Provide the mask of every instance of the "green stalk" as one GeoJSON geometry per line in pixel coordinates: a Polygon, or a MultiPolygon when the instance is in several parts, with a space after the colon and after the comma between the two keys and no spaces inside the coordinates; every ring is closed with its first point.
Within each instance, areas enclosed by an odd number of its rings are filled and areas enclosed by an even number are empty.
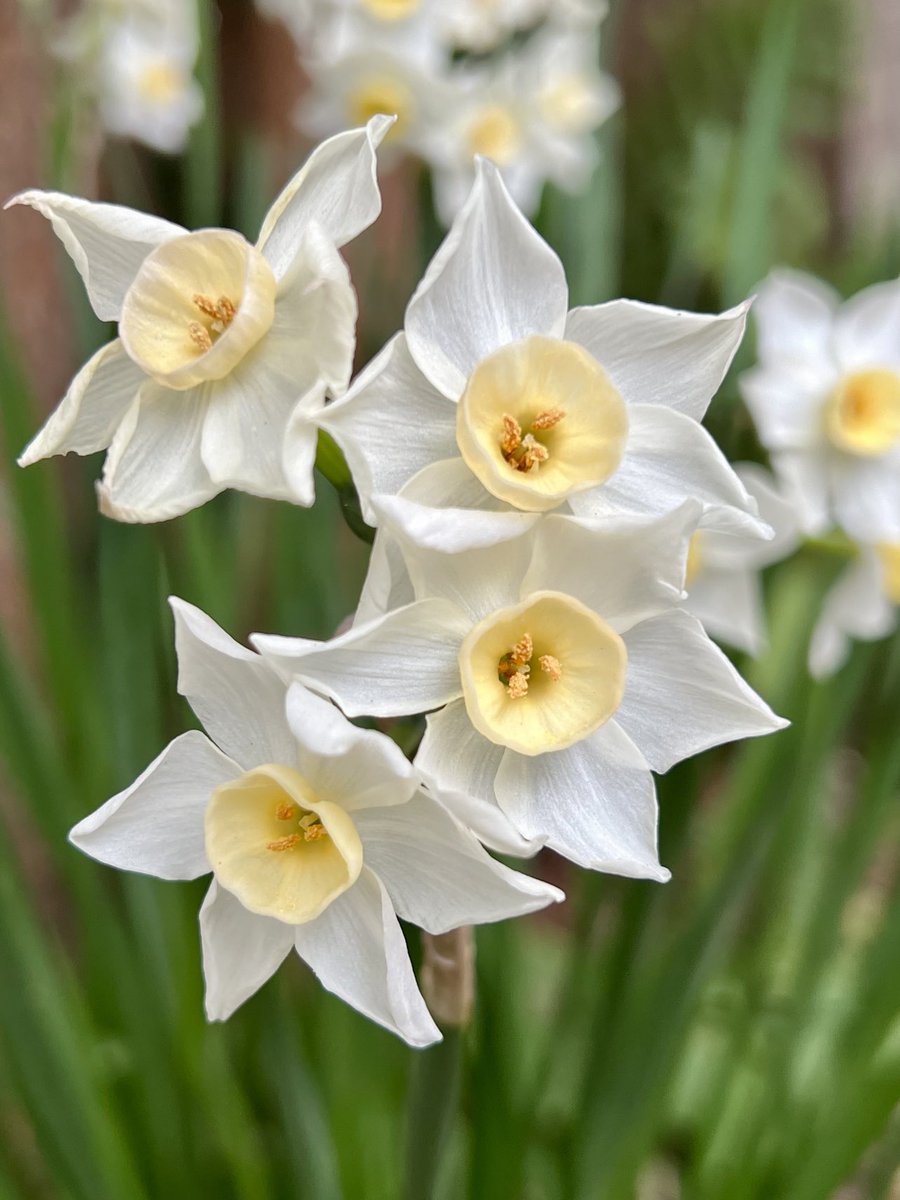
{"type": "Polygon", "coordinates": [[[459,1100],[464,1032],[459,1028],[445,1030],[442,1042],[417,1053],[412,1066],[409,1094],[407,1158],[405,1200],[429,1200],[435,1193],[435,1187],[459,1100]]]}

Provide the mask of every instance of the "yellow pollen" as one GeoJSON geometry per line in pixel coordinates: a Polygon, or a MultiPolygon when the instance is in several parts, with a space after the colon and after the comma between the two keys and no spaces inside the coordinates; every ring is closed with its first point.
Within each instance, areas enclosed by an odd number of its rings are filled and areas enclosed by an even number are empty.
{"type": "Polygon", "coordinates": [[[178,96],[182,86],[182,78],[178,71],[168,63],[162,62],[157,62],[146,67],[138,79],[138,92],[147,101],[163,104],[170,102],[178,96]]]}
{"type": "Polygon", "coordinates": [[[276,818],[283,821],[292,819],[295,815],[297,811],[296,806],[290,803],[282,802],[277,807],[275,811],[276,818]]]}
{"type": "Polygon", "coordinates": [[[403,80],[386,74],[366,78],[347,96],[347,106],[350,117],[355,123],[364,124],[374,116],[379,114],[394,115],[398,118],[385,135],[385,141],[397,140],[398,134],[405,133],[413,118],[415,111],[415,102],[412,92],[403,80]]]}
{"type": "Polygon", "coordinates": [[[562,421],[567,413],[561,408],[553,408],[539,413],[532,421],[524,435],[522,426],[516,418],[507,412],[502,415],[502,432],[499,444],[502,455],[506,462],[516,470],[526,473],[550,459],[550,451],[544,444],[536,439],[535,433],[551,430],[562,421]]]}
{"type": "Polygon", "coordinates": [[[292,849],[304,839],[302,834],[294,833],[267,843],[267,849],[277,852],[282,852],[292,849]]]}
{"type": "Polygon", "coordinates": [[[534,420],[531,425],[532,431],[542,431],[550,429],[557,425],[566,415],[565,410],[558,408],[554,408],[539,414],[534,420]]]}
{"type": "Polygon", "coordinates": [[[511,650],[509,658],[510,663],[515,667],[519,667],[529,663],[533,655],[533,642],[530,634],[526,633],[516,644],[511,650]]]}
{"type": "Polygon", "coordinates": [[[503,414],[502,418],[503,426],[503,435],[499,444],[504,457],[508,461],[521,444],[522,438],[522,430],[518,421],[509,414],[503,414]]]}
{"type": "Polygon", "coordinates": [[[528,679],[526,675],[520,672],[517,672],[510,677],[508,684],[508,694],[511,699],[517,699],[522,698],[528,693],[528,679]]]}
{"type": "Polygon", "coordinates": [[[192,341],[197,345],[200,350],[205,353],[211,349],[213,343],[209,330],[197,321],[191,321],[188,326],[188,330],[192,341]]]}
{"type": "Polygon", "coordinates": [[[516,158],[521,148],[522,134],[520,123],[509,110],[499,105],[487,105],[470,125],[468,132],[469,149],[472,155],[482,155],[502,166],[508,164],[516,158]]]}
{"type": "Polygon", "coordinates": [[[421,0],[362,0],[362,6],[376,19],[387,21],[401,20],[415,13],[419,7],[421,0]]]}
{"type": "Polygon", "coordinates": [[[832,393],[825,410],[825,426],[829,439],[840,449],[858,455],[879,455],[888,451],[900,441],[900,374],[891,370],[878,368],[859,372],[845,378],[832,393]]]}
{"type": "Polygon", "coordinates": [[[544,654],[539,657],[539,663],[541,670],[551,678],[554,682],[558,682],[562,676],[562,670],[558,659],[552,655],[544,654]]]}

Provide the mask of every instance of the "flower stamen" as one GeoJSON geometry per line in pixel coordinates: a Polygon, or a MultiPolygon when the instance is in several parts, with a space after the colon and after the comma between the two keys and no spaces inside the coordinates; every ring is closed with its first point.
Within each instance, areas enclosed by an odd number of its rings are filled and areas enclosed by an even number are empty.
{"type": "Polygon", "coordinates": [[[528,472],[549,459],[550,453],[547,447],[535,437],[535,432],[543,432],[554,428],[566,415],[565,410],[558,408],[552,408],[538,414],[533,420],[527,432],[524,432],[520,423],[512,414],[504,413],[502,417],[503,430],[499,445],[504,460],[517,470],[523,472],[528,472]]]}
{"type": "Polygon", "coordinates": [[[540,656],[538,660],[541,670],[550,677],[550,679],[557,683],[562,677],[562,671],[560,662],[554,655],[545,654],[540,656]]]}
{"type": "Polygon", "coordinates": [[[526,674],[520,671],[513,674],[508,681],[508,694],[511,699],[519,699],[527,695],[528,689],[528,678],[526,674]]]}
{"type": "Polygon", "coordinates": [[[304,840],[302,835],[298,833],[293,833],[267,843],[267,849],[277,852],[281,852],[293,849],[297,845],[304,840]]]}
{"type": "Polygon", "coordinates": [[[197,345],[200,350],[204,353],[211,349],[213,342],[209,331],[203,325],[196,321],[191,321],[188,326],[188,331],[192,341],[197,345]]]}

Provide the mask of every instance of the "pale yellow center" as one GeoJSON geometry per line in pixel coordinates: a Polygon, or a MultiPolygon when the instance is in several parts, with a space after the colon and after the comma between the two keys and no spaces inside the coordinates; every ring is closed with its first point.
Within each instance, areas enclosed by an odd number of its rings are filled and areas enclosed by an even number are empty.
{"type": "Polygon", "coordinates": [[[414,14],[420,8],[421,0],[361,0],[361,5],[367,13],[378,20],[389,21],[402,20],[414,14]]]}
{"type": "Polygon", "coordinates": [[[581,74],[573,73],[557,79],[542,91],[539,101],[542,116],[548,124],[566,132],[575,132],[592,127],[595,121],[595,99],[587,80],[581,74]]]}
{"type": "Polygon", "coordinates": [[[274,317],[276,280],[264,256],[235,231],[205,230],[170,239],[146,257],[125,297],[118,330],[127,353],[147,374],[168,388],[183,390],[227,376],[270,328],[274,317]]]}
{"type": "Polygon", "coordinates": [[[457,410],[457,442],[464,461],[490,493],[522,510],[540,512],[557,506],[573,493],[599,485],[612,475],[622,460],[628,428],[626,405],[595,359],[578,344],[537,336],[506,346],[480,362],[471,375],[457,410]]]}
{"type": "Polygon", "coordinates": [[[415,103],[411,90],[402,80],[385,74],[365,78],[351,92],[348,99],[348,106],[351,122],[363,126],[373,117],[380,114],[398,117],[385,136],[385,141],[392,140],[405,133],[413,119],[415,103]]]}
{"type": "Polygon", "coordinates": [[[623,641],[602,618],[572,597],[550,591],[534,593],[521,603],[495,613],[474,627],[461,645],[459,660],[464,699],[469,717],[477,730],[493,742],[530,756],[565,748],[584,738],[608,720],[618,708],[624,694],[627,654],[623,641]]]}
{"type": "Polygon", "coordinates": [[[876,551],[882,568],[884,593],[893,604],[900,605],[900,543],[881,543],[876,546],[876,551]]]}
{"type": "Polygon", "coordinates": [[[468,145],[471,155],[481,155],[491,159],[500,166],[507,165],[517,157],[522,147],[522,127],[515,115],[507,108],[500,105],[489,105],[482,109],[471,122],[468,128],[468,145]]]}
{"type": "Polygon", "coordinates": [[[701,532],[695,532],[689,541],[686,562],[685,588],[689,588],[695,581],[703,566],[704,555],[703,544],[703,536],[701,532]]]}
{"type": "Polygon", "coordinates": [[[269,764],[250,771],[237,780],[216,788],[205,812],[205,841],[207,855],[218,882],[250,911],[275,918],[289,924],[299,924],[312,920],[357,880],[363,865],[362,845],[351,816],[335,802],[319,800],[296,769],[269,764]]]}
{"type": "Polygon", "coordinates": [[[143,98],[151,103],[162,104],[170,103],[178,96],[182,89],[182,78],[179,72],[167,62],[158,62],[150,65],[143,70],[138,80],[138,91],[143,98]]]}
{"type": "Polygon", "coordinates": [[[900,373],[885,369],[873,369],[856,373],[845,378],[832,393],[825,410],[826,431],[832,443],[840,449],[859,455],[873,456],[883,454],[900,442],[900,373]]]}

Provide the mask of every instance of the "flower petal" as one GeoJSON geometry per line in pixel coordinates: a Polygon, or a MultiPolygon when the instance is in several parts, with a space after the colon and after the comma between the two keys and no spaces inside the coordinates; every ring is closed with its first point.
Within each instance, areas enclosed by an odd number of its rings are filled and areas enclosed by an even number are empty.
{"type": "Polygon", "coordinates": [[[272,659],[287,676],[294,675],[335,701],[349,717],[364,715],[379,717],[406,715],[437,708],[462,694],[457,651],[471,624],[455,605],[437,598],[415,602],[324,643],[256,634],[250,640],[267,659],[272,659]]]}
{"type": "Polygon", "coordinates": [[[832,477],[834,512],[839,523],[850,536],[865,543],[881,542],[900,543],[900,453],[894,452],[881,458],[870,459],[841,456],[835,460],[832,477]]]}
{"type": "Polygon", "coordinates": [[[848,655],[850,637],[868,641],[878,640],[891,632],[897,623],[897,611],[884,593],[881,563],[869,547],[863,547],[859,558],[842,573],[827,595],[812,635],[809,652],[809,671],[816,679],[829,677],[842,666],[848,655]]]}
{"type": "Polygon", "coordinates": [[[436,801],[420,792],[407,803],[388,808],[368,809],[354,818],[363,843],[366,862],[380,877],[399,916],[436,935],[464,925],[485,923],[531,912],[564,898],[558,889],[505,867],[486,854],[475,837],[444,810],[436,801]]]}
{"type": "Polygon", "coordinates": [[[416,599],[399,543],[387,529],[377,530],[373,544],[365,580],[353,620],[353,626],[362,625],[392,610],[412,603],[416,599]]]}
{"type": "Polygon", "coordinates": [[[115,339],[96,352],[74,378],[64,398],[17,460],[22,468],[52,455],[72,452],[83,455],[107,448],[128,409],[134,401],[146,377],[125,352],[119,339],[115,339]]]}
{"type": "Polygon", "coordinates": [[[372,871],[364,868],[357,882],[328,906],[320,917],[295,929],[295,947],[325,987],[369,1018],[399,1035],[411,1045],[424,1046],[440,1040],[441,1034],[428,1012],[415,980],[404,938],[384,887],[372,871]]]}
{"type": "Polygon", "coordinates": [[[432,384],[446,395],[458,399],[475,364],[501,346],[537,334],[560,336],[563,332],[568,295],[564,269],[557,255],[531,226],[512,201],[494,164],[478,159],[475,182],[468,199],[431,262],[408,307],[405,324],[411,355],[432,384]]]}
{"type": "Polygon", "coordinates": [[[760,517],[773,531],[773,537],[764,538],[719,527],[717,511],[709,509],[700,525],[703,531],[703,559],[718,570],[759,568],[784,559],[796,549],[800,539],[797,515],[793,505],[788,501],[776,484],[771,472],[756,463],[747,462],[734,464],[735,472],[757,503],[760,517]]]}
{"type": "Polygon", "coordinates": [[[900,281],[894,280],[865,288],[841,306],[834,321],[834,345],[837,358],[844,371],[851,372],[874,367],[900,368],[900,281]]]}
{"type": "Polygon", "coordinates": [[[184,880],[196,878],[210,871],[204,844],[204,812],[213,790],[241,774],[240,767],[220,752],[203,733],[191,730],[172,741],[130,787],[114,796],[73,828],[68,836],[74,845],[95,859],[119,868],[153,875],[160,878],[184,880]]]}
{"type": "Polygon", "coordinates": [[[701,421],[711,400],[723,380],[745,331],[749,301],[723,313],[711,315],[685,312],[623,299],[595,306],[576,308],[569,315],[564,336],[584,346],[599,361],[628,404],[652,404],[667,407],[701,421]]]}
{"type": "Polygon", "coordinates": [[[104,514],[120,521],[142,523],[166,520],[198,507],[220,492],[222,488],[211,480],[201,458],[201,437],[208,402],[205,388],[198,388],[188,392],[173,392],[148,380],[124,416],[113,438],[98,489],[100,508],[104,514]]]}
{"type": "Polygon", "coordinates": [[[289,182],[266,214],[257,244],[279,278],[289,269],[297,242],[308,225],[317,222],[336,246],[344,245],[373,223],[381,210],[381,198],[377,181],[376,149],[393,122],[392,117],[374,116],[365,127],[340,133],[322,143],[311,154],[302,168],[289,182]]]}
{"type": "Polygon", "coordinates": [[[233,641],[213,620],[199,609],[176,597],[169,599],[175,621],[175,639],[178,662],[178,692],[185,697],[213,740],[245,770],[267,763],[293,766],[297,758],[297,748],[285,715],[286,688],[282,680],[259,655],[233,641]]]}
{"type": "Polygon", "coordinates": [[[345,396],[325,408],[318,421],[340,445],[350,466],[368,520],[375,521],[370,502],[374,493],[395,494],[417,471],[438,460],[458,455],[455,432],[456,412],[454,404],[430,385],[411,358],[403,333],[395,336],[361,373],[345,396]]]}
{"type": "Polygon", "coordinates": [[[799,271],[781,268],[771,273],[759,286],[753,305],[759,355],[765,362],[792,363],[820,361],[824,365],[832,361],[831,341],[839,298],[834,290],[815,277],[799,271]]]}
{"type": "Polygon", "coordinates": [[[636,878],[645,878],[666,882],[670,873],[659,864],[656,841],[658,812],[652,775],[639,752],[615,721],[609,721],[591,736],[562,751],[528,757],[506,750],[496,781],[497,799],[504,811],[524,836],[538,838],[569,860],[588,868],[636,878]]]}
{"type": "Polygon", "coordinates": [[[814,536],[824,532],[832,525],[828,487],[828,461],[830,456],[821,450],[814,449],[809,452],[788,450],[771,453],[771,462],[786,500],[794,509],[802,532],[814,536]]]}
{"type": "Polygon", "coordinates": [[[461,699],[426,717],[426,731],[415,757],[415,766],[425,781],[449,810],[485,844],[498,851],[523,857],[531,856],[541,847],[541,841],[524,838],[512,825],[498,806],[494,791],[494,781],[504,753],[504,748],[488,740],[474,728],[461,699]]]}
{"type": "Polygon", "coordinates": [[[206,981],[206,1013],[210,1021],[225,1020],[266,982],[278,968],[292,948],[294,927],[271,918],[251,913],[233,896],[213,880],[200,910],[200,923],[204,973],[206,981]]]}
{"type": "Polygon", "coordinates": [[[732,567],[721,570],[711,566],[702,570],[691,586],[683,607],[698,619],[711,637],[755,656],[762,652],[766,643],[763,599],[758,572],[751,568],[732,567]]]}
{"type": "Polygon", "coordinates": [[[838,383],[838,374],[828,361],[798,359],[772,365],[763,364],[742,373],[739,378],[740,391],[764,445],[770,449],[799,449],[819,446],[823,441],[823,411],[829,392],[838,383]]]}
{"type": "MultiPolygon", "coordinates": [[[[471,508],[439,507],[417,502],[407,497],[405,493],[399,496],[376,496],[373,503],[373,510],[377,519],[422,548],[450,554],[481,547],[489,547],[527,533],[539,520],[541,514],[471,508]]],[[[440,468],[460,466],[477,488],[481,487],[460,459],[434,464],[440,468]]],[[[416,479],[432,474],[432,468],[426,468],[416,479]]],[[[485,498],[490,495],[482,488],[485,498]]]]}
{"type": "Polygon", "coordinates": [[[640,623],[624,635],[628,656],[628,673],[625,695],[615,719],[632,738],[655,772],[665,772],[675,763],[711,747],[729,741],[766,734],[785,727],[789,723],[774,714],[767,704],[747,685],[723,653],[710,640],[697,619],[679,609],[640,623]]]}
{"type": "Polygon", "coordinates": [[[16,195],[6,203],[5,208],[18,204],[28,205],[48,219],[82,277],[93,309],[101,320],[115,321],[119,318],[123,299],[145,257],[158,245],[186,232],[183,228],[161,219],[126,207],[92,202],[60,193],[31,190],[16,195]]]}

